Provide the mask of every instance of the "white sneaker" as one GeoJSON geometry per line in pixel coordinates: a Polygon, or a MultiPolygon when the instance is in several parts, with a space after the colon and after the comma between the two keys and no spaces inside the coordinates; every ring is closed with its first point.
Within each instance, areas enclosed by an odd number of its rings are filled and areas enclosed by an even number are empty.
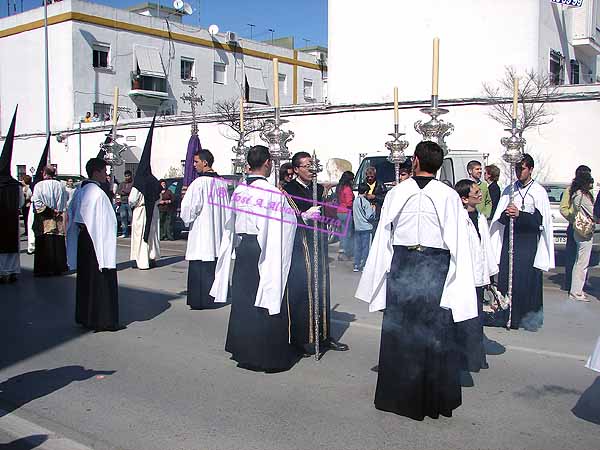
{"type": "Polygon", "coordinates": [[[356,266],[353,267],[353,272],[359,272],[359,268],[356,266]]]}

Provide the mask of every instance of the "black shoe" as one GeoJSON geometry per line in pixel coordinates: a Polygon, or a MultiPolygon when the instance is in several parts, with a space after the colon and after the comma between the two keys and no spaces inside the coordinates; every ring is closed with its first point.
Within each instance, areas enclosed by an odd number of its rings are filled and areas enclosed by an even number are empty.
{"type": "Polygon", "coordinates": [[[329,338],[329,339],[323,342],[323,346],[333,351],[348,351],[349,349],[349,345],[334,341],[333,339],[329,338]]]}

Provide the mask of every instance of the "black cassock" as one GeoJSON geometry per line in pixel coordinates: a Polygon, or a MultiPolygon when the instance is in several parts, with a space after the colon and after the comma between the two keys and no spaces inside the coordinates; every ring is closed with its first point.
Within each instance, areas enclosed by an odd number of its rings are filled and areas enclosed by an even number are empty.
{"type": "Polygon", "coordinates": [[[258,265],[261,251],[256,235],[242,234],[240,243],[236,250],[236,260],[233,273],[231,288],[231,308],[226,341],[225,350],[232,354],[232,359],[238,362],[241,366],[256,370],[275,371],[282,371],[291,368],[299,358],[295,348],[288,344],[289,331],[288,306],[286,296],[283,297],[280,314],[270,315],[267,309],[254,306],[260,279],[258,265]]]}
{"type": "Polygon", "coordinates": [[[84,225],[78,223],[80,229],[77,247],[76,309],[75,314],[76,322],[87,328],[98,331],[109,330],[119,329],[119,314],[117,273],[116,269],[104,269],[100,271],[92,239],[84,225]]]}
{"type": "MultiPolygon", "coordinates": [[[[325,231],[325,224],[316,224],[320,229],[317,233],[317,242],[319,249],[319,259],[316,269],[314,263],[314,230],[299,226],[305,221],[298,215],[298,226],[296,230],[290,272],[288,278],[288,293],[290,309],[291,333],[291,343],[302,350],[314,352],[314,323],[312,319],[314,302],[314,278],[318,273],[319,283],[319,299],[320,327],[319,334],[321,342],[330,338],[330,280],[328,256],[328,235],[325,231]]],[[[292,196],[289,203],[299,212],[306,212],[312,205],[312,184],[307,188],[295,180],[284,186],[285,191],[292,196]],[[298,199],[294,197],[300,197],[307,200],[298,199]]],[[[322,202],[324,189],[322,185],[318,185],[317,192],[317,199],[322,202]]],[[[307,225],[315,227],[315,221],[307,220],[307,225]]],[[[320,215],[325,215],[323,209],[320,215]]]]}
{"type": "Polygon", "coordinates": [[[187,304],[191,309],[198,310],[215,308],[214,299],[208,295],[215,279],[215,271],[217,260],[212,261],[190,260],[188,269],[187,292],[187,304]]]}
{"type": "Polygon", "coordinates": [[[51,208],[46,208],[44,211],[37,213],[34,208],[34,219],[33,228],[35,235],[34,274],[39,276],[52,275],[60,275],[68,270],[65,237],[63,234],[43,233],[44,221],[62,222],[64,219],[64,215],[57,216],[51,208]]]}
{"type": "MultiPolygon", "coordinates": [[[[542,214],[536,209],[533,214],[521,211],[515,220],[514,235],[514,258],[512,300],[512,310],[511,329],[522,327],[529,330],[537,330],[543,325],[543,278],[542,271],[534,267],[534,262],[540,236],[540,227],[542,223],[542,214]]],[[[501,292],[506,295],[508,288],[508,267],[509,217],[504,213],[499,220],[505,226],[500,264],[500,271],[498,277],[498,287],[501,292]]]]}
{"type": "Polygon", "coordinates": [[[461,405],[461,388],[459,382],[460,357],[455,338],[455,330],[451,311],[439,307],[450,262],[450,252],[440,249],[427,249],[423,251],[414,251],[402,246],[395,246],[387,283],[386,306],[383,315],[378,377],[374,403],[377,409],[388,411],[422,421],[426,415],[436,419],[441,415],[448,417],[452,416],[452,411],[461,405]]]}

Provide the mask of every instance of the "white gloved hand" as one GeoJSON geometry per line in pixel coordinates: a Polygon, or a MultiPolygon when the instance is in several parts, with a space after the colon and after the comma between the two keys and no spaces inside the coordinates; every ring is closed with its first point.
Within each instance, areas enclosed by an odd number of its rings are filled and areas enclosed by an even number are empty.
{"type": "Polygon", "coordinates": [[[314,219],[315,217],[319,217],[321,212],[321,206],[313,206],[308,209],[308,210],[301,214],[302,218],[305,219],[314,219]]]}

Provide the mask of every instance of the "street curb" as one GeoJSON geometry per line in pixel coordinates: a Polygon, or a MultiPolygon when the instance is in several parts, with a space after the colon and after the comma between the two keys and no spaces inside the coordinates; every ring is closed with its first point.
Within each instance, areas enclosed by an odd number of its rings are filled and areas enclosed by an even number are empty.
{"type": "Polygon", "coordinates": [[[0,409],[0,429],[7,434],[14,440],[20,440],[25,443],[33,445],[36,450],[93,450],[93,449],[84,445],[59,435],[45,428],[35,424],[6,411],[0,409]],[[40,444],[40,439],[46,437],[46,441],[40,444]]]}

